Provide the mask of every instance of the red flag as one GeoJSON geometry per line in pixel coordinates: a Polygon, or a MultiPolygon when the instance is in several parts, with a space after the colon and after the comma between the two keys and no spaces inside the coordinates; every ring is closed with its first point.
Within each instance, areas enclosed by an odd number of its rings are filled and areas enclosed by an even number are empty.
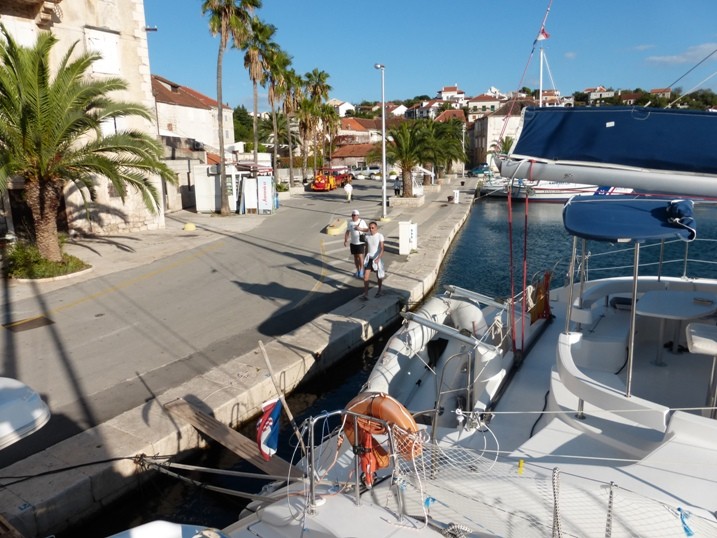
{"type": "Polygon", "coordinates": [[[535,41],[539,41],[548,39],[550,36],[543,26],[541,29],[535,41]]]}
{"type": "Polygon", "coordinates": [[[278,445],[279,425],[279,419],[282,407],[281,402],[277,399],[266,401],[262,406],[263,414],[257,424],[257,442],[261,456],[268,462],[272,455],[276,453],[278,445]]]}

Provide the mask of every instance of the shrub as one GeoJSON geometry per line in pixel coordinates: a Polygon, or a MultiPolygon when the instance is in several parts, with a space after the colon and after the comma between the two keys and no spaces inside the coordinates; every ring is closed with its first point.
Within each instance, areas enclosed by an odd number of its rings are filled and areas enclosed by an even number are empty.
{"type": "Polygon", "coordinates": [[[63,262],[52,262],[42,257],[36,245],[31,243],[23,242],[17,242],[7,248],[4,258],[3,270],[6,277],[14,278],[31,279],[51,278],[71,274],[91,267],[81,260],[68,254],[63,254],[63,262]]]}

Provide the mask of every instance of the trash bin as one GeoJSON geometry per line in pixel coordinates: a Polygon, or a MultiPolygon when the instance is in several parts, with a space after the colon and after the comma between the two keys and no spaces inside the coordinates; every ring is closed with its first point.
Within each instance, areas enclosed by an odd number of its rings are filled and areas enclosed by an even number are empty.
{"type": "Polygon", "coordinates": [[[454,204],[458,204],[459,203],[459,199],[460,191],[458,190],[454,190],[453,193],[453,202],[454,204]]]}

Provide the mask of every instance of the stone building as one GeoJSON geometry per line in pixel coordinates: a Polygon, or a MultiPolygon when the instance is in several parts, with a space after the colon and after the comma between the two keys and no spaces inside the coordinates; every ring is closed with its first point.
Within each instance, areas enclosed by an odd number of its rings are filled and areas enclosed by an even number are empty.
{"type": "MultiPolygon", "coordinates": [[[[116,94],[116,98],[141,103],[149,109],[154,110],[145,17],[143,0],[2,0],[0,4],[0,20],[16,40],[23,45],[32,45],[40,32],[51,31],[59,41],[53,52],[55,62],[77,41],[76,52],[96,51],[102,54],[102,60],[94,62],[91,77],[121,77],[128,83],[127,90],[116,94]]],[[[149,212],[140,196],[130,188],[124,202],[105,179],[97,178],[97,199],[87,213],[80,193],[70,185],[66,188],[64,214],[57,216],[61,227],[99,234],[163,228],[165,204],[161,199],[161,206],[156,213],[149,212]]],[[[2,215],[6,231],[20,231],[29,215],[18,194],[23,188],[22,181],[14,181],[3,199],[2,215]]],[[[124,125],[108,125],[106,129],[129,128],[145,131],[157,136],[158,131],[155,123],[139,118],[132,118],[124,125]]],[[[159,194],[167,191],[156,176],[154,181],[159,194]]]]}

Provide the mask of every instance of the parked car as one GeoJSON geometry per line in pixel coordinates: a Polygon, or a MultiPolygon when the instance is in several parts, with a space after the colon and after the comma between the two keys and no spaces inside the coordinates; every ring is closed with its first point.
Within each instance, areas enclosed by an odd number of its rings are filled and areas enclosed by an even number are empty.
{"type": "Polygon", "coordinates": [[[470,170],[467,175],[470,177],[477,177],[481,175],[490,175],[491,171],[489,165],[486,163],[482,163],[470,170]]]}
{"type": "Polygon", "coordinates": [[[381,167],[378,165],[371,165],[364,168],[357,168],[350,171],[350,173],[354,179],[381,179],[381,167]]]}

